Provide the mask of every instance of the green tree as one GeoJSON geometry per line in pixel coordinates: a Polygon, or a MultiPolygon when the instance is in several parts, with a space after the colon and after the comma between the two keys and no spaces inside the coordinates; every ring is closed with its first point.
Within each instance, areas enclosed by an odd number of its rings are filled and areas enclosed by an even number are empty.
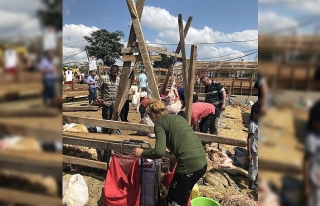
{"type": "Polygon", "coordinates": [[[106,66],[110,66],[114,64],[116,59],[119,59],[121,55],[121,49],[123,48],[123,44],[120,43],[121,39],[121,37],[124,37],[124,33],[121,31],[110,32],[104,29],[100,29],[102,30],[93,31],[90,35],[91,36],[84,36],[84,38],[90,45],[85,46],[87,53],[90,57],[95,55],[96,59],[102,59],[104,63],[106,66]]]}
{"type": "Polygon", "coordinates": [[[44,27],[51,26],[57,31],[61,31],[62,29],[62,0],[42,0],[43,6],[44,4],[44,9],[42,9],[38,10],[37,15],[40,19],[41,25],[44,27]]]}
{"type": "Polygon", "coordinates": [[[160,61],[155,61],[153,67],[154,68],[169,68],[170,64],[174,63],[171,60],[171,58],[164,54],[161,54],[162,60],[160,61]]]}

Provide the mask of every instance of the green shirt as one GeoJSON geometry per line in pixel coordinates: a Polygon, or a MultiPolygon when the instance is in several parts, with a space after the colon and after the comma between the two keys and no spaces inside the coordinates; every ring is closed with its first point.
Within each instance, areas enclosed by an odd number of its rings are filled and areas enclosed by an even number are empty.
{"type": "Polygon", "coordinates": [[[207,164],[206,159],[206,154],[204,149],[198,137],[184,118],[178,115],[170,114],[165,114],[156,122],[154,127],[154,131],[156,138],[156,143],[155,148],[143,151],[142,156],[145,158],[156,159],[160,158],[164,156],[166,151],[166,147],[174,154],[177,160],[177,165],[176,172],[182,174],[186,174],[191,173],[197,171],[201,169],[207,164]]]}

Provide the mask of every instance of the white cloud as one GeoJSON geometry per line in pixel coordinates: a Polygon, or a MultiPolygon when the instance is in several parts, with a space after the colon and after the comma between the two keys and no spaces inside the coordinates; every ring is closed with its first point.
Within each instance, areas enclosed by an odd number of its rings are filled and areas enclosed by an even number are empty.
{"type": "Polygon", "coordinates": [[[36,35],[41,35],[41,30],[40,23],[36,15],[37,10],[41,8],[42,4],[39,0],[34,0],[33,4],[28,4],[23,0],[18,0],[14,1],[0,1],[0,16],[3,18],[0,18],[0,38],[4,38],[6,39],[10,38],[14,38],[18,36],[30,37],[34,37],[36,35]],[[24,6],[18,6],[22,4],[24,6]]]}
{"type": "Polygon", "coordinates": [[[297,0],[259,0],[259,4],[264,5],[274,5],[278,7],[279,7],[279,5],[283,7],[288,8],[294,9],[302,13],[307,14],[319,14],[320,12],[320,1],[318,0],[303,0],[305,1],[297,0]]]}
{"type": "Polygon", "coordinates": [[[99,28],[92,26],[94,27],[88,27],[82,24],[77,25],[75,24],[65,24],[63,27],[63,50],[64,62],[69,62],[73,61],[80,62],[87,61],[87,57],[85,52],[83,52],[71,58],[67,58],[83,50],[86,45],[87,45],[87,41],[84,40],[83,36],[89,36],[91,32],[92,32],[99,29],[99,28]]]}
{"type": "Polygon", "coordinates": [[[270,33],[282,30],[286,30],[286,31],[283,31],[282,34],[286,33],[289,34],[293,32],[292,30],[287,30],[285,29],[288,28],[294,27],[298,28],[299,23],[295,20],[294,19],[282,16],[280,16],[277,14],[273,12],[260,12],[258,17],[259,31],[261,33],[270,33]]]}
{"type": "MultiPolygon", "coordinates": [[[[171,14],[166,9],[150,6],[145,6],[144,9],[141,21],[142,25],[155,30],[159,32],[155,42],[160,44],[167,43],[178,43],[180,38],[179,36],[178,21],[178,17],[171,14]]],[[[258,30],[245,30],[237,32],[231,33],[225,33],[221,31],[217,31],[205,25],[202,29],[197,29],[191,26],[189,29],[188,34],[186,40],[186,44],[208,43],[219,42],[239,41],[244,40],[252,40],[258,38],[258,30]]],[[[208,58],[211,56],[221,56],[227,53],[236,53],[240,51],[232,49],[229,45],[225,47],[208,46],[198,45],[198,58],[208,58]]],[[[236,43],[242,46],[245,46],[251,49],[258,47],[258,41],[250,41],[246,42],[236,43]]],[[[184,26],[186,23],[184,20],[184,26]]]]}

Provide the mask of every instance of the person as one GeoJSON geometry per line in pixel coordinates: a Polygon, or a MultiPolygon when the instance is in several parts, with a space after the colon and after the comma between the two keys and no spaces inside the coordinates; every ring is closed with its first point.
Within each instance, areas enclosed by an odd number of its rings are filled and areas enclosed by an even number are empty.
{"type": "Polygon", "coordinates": [[[140,95],[140,103],[139,110],[141,119],[145,118],[147,115],[146,110],[147,102],[149,99],[149,97],[148,97],[146,92],[142,92],[140,95]]]}
{"type": "MultiPolygon", "coordinates": [[[[259,104],[260,111],[259,111],[261,116],[265,115],[267,110],[268,98],[268,86],[266,80],[262,74],[258,73],[258,80],[255,82],[254,87],[256,89],[258,89],[258,100],[253,104],[259,104]]],[[[251,110],[250,117],[250,121],[252,118],[252,112],[251,110]]]]}
{"type": "Polygon", "coordinates": [[[148,79],[145,73],[145,71],[146,70],[142,69],[140,74],[139,77],[139,92],[143,92],[145,91],[146,93],[147,89],[147,85],[148,79]]]}
{"type": "MultiPolygon", "coordinates": [[[[118,76],[119,72],[119,66],[115,65],[112,65],[108,74],[103,78],[101,80],[99,84],[99,87],[101,91],[101,95],[103,99],[102,114],[102,118],[106,120],[110,120],[112,117],[115,102],[117,95],[118,90],[120,81],[120,77],[118,76]]],[[[125,115],[125,109],[129,106],[125,104],[121,111],[120,116],[121,121],[125,121],[126,120],[125,115]]],[[[104,133],[108,133],[108,128],[102,128],[102,132],[104,133]]],[[[121,134],[120,130],[116,130],[116,134],[121,134]]]]}
{"type": "Polygon", "coordinates": [[[199,128],[201,133],[208,133],[209,130],[211,135],[212,133],[213,135],[214,131],[215,108],[212,104],[208,103],[201,102],[197,102],[192,104],[191,124],[192,124],[194,130],[196,131],[196,126],[198,121],[201,120],[199,124],[199,128]]]}
{"type": "Polygon", "coordinates": [[[226,93],[224,88],[220,82],[214,81],[213,81],[206,76],[205,75],[200,78],[200,79],[203,85],[205,85],[205,102],[213,104],[215,107],[215,115],[214,126],[214,130],[213,134],[218,135],[219,135],[219,127],[221,115],[221,113],[225,110],[226,106],[226,93]]]}
{"type": "Polygon", "coordinates": [[[92,102],[96,100],[96,80],[95,82],[94,78],[96,75],[96,74],[93,70],[89,76],[88,76],[87,80],[89,95],[89,105],[93,103],[92,102]]]}
{"type": "Polygon", "coordinates": [[[206,173],[207,168],[206,153],[199,139],[186,120],[182,116],[171,114],[167,114],[165,106],[161,100],[150,99],[148,100],[146,110],[148,115],[154,124],[154,129],[156,141],[155,148],[145,150],[139,147],[135,148],[132,152],[134,156],[152,159],[157,159],[163,157],[166,153],[166,148],[168,148],[175,157],[177,161],[176,169],[172,180],[169,186],[166,200],[168,205],[187,205],[188,200],[193,187],[198,180],[206,173]]]}
{"type": "Polygon", "coordinates": [[[250,189],[254,189],[257,184],[258,180],[258,127],[259,107],[257,103],[256,105],[252,107],[252,115],[253,115],[248,127],[248,132],[247,147],[248,153],[249,169],[248,173],[249,183],[249,187],[250,189]]]}
{"type": "MultiPolygon", "coordinates": [[[[184,88],[182,87],[178,89],[178,93],[179,97],[182,102],[182,105],[181,110],[185,108],[185,101],[184,88]]],[[[198,100],[198,95],[195,91],[193,94],[193,103],[197,102],[198,100]]]]}
{"type": "Polygon", "coordinates": [[[307,125],[307,134],[305,147],[304,158],[303,168],[304,190],[304,196],[308,206],[313,206],[320,205],[320,182],[319,178],[320,174],[320,119],[320,101],[317,101],[310,110],[309,115],[309,119],[307,125]]]}
{"type": "Polygon", "coordinates": [[[55,87],[56,73],[56,69],[53,62],[54,56],[54,52],[52,51],[46,51],[44,56],[41,61],[39,67],[39,69],[42,74],[42,78],[44,90],[43,95],[43,100],[45,105],[49,105],[54,101],[55,95],[55,87]]]}

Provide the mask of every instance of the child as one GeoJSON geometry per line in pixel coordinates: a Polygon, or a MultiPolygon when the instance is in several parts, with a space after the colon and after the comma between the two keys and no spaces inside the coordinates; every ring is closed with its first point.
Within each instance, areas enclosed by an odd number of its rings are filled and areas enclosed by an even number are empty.
{"type": "Polygon", "coordinates": [[[310,111],[308,123],[307,127],[308,131],[306,140],[304,160],[303,166],[304,184],[304,196],[309,206],[313,206],[320,205],[320,101],[316,102],[310,111]]]}
{"type": "Polygon", "coordinates": [[[258,104],[256,104],[252,106],[252,118],[249,124],[248,129],[248,135],[247,146],[248,152],[249,170],[248,174],[249,182],[249,188],[253,190],[258,183],[258,126],[259,108],[258,104]]]}

